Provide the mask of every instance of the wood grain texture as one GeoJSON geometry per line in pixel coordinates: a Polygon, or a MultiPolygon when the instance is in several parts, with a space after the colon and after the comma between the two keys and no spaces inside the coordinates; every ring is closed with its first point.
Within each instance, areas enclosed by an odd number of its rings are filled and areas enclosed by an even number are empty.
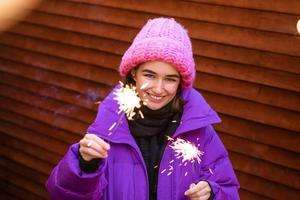
{"type": "Polygon", "coordinates": [[[300,37],[296,33],[296,23],[300,16],[300,4],[298,0],[268,0],[264,1],[256,0],[185,0],[145,1],[133,0],[129,1],[113,0],[109,1],[77,0],[60,1],[56,0],[44,0],[41,5],[20,23],[0,35],[0,199],[48,199],[44,184],[52,169],[72,144],[79,141],[95,118],[98,106],[96,102],[101,101],[121,78],[117,72],[122,56],[143,24],[150,18],[161,16],[173,17],[187,28],[192,40],[197,73],[194,86],[220,115],[222,123],[214,125],[227,150],[241,185],[240,194],[242,200],[295,199],[300,195],[300,71],[300,37]]]}

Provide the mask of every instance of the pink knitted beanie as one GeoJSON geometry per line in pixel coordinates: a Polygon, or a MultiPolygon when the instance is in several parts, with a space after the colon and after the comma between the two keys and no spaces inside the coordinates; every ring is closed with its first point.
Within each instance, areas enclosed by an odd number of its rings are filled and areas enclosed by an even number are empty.
{"type": "Polygon", "coordinates": [[[149,61],[163,61],[171,64],[176,67],[182,78],[182,88],[188,88],[192,86],[195,76],[195,65],[193,57],[191,42],[186,30],[178,23],[172,18],[156,18],[148,21],[140,31],[135,38],[128,50],[124,53],[119,69],[121,76],[125,76],[134,68],[140,64],[149,61]]]}

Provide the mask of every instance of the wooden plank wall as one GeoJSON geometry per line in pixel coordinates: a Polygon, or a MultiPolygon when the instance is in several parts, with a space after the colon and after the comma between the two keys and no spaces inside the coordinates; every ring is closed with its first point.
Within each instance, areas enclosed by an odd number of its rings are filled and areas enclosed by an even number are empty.
{"type": "Polygon", "coordinates": [[[197,68],[197,78],[194,86],[201,91],[208,101],[220,114],[223,120],[216,128],[228,150],[241,185],[240,195],[242,199],[294,199],[300,196],[300,114],[300,37],[296,35],[296,23],[300,15],[300,0],[294,0],[231,0],[165,1],[113,0],[108,1],[82,0],[45,0],[30,16],[12,29],[0,35],[0,155],[0,199],[47,199],[44,184],[51,170],[64,154],[70,144],[79,140],[96,115],[97,106],[95,102],[102,99],[120,78],[117,71],[121,56],[127,48],[141,26],[150,18],[160,16],[171,16],[175,18],[187,28],[192,39],[197,68]]]}

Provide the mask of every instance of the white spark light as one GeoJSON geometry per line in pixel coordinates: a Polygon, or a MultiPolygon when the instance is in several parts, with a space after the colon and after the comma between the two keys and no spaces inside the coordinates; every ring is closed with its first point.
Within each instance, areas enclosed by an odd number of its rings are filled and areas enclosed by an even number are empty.
{"type": "Polygon", "coordinates": [[[149,84],[149,82],[144,82],[140,88],[142,90],[146,89],[146,88],[149,84]]]}
{"type": "MultiPolygon", "coordinates": [[[[188,161],[189,162],[194,163],[196,160],[199,164],[201,161],[200,157],[202,156],[204,152],[200,151],[195,145],[189,141],[179,138],[176,139],[176,140],[172,142],[169,146],[174,150],[176,154],[175,153],[176,158],[181,159],[182,159],[182,164],[183,162],[185,167],[186,166],[188,161]]],[[[173,139],[169,137],[168,140],[175,140],[173,139]]]]}
{"type": "Polygon", "coordinates": [[[110,132],[114,127],[115,127],[116,123],[117,122],[114,122],[109,129],[110,132]]]}
{"type": "Polygon", "coordinates": [[[121,81],[120,83],[122,87],[116,90],[116,92],[114,93],[116,97],[114,99],[118,101],[119,105],[119,113],[123,111],[126,115],[129,120],[132,120],[133,117],[136,113],[134,111],[135,108],[140,108],[141,106],[141,100],[138,95],[136,91],[136,87],[134,86],[124,85],[121,81]]]}
{"type": "Polygon", "coordinates": [[[139,113],[142,119],[144,119],[144,117],[143,113],[139,110],[139,113]]]}

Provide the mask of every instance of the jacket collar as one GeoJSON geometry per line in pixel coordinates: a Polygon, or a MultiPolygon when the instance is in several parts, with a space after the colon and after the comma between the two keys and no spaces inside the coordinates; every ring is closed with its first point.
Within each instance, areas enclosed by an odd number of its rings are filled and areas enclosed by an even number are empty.
{"type": "Polygon", "coordinates": [[[179,126],[173,136],[174,137],[176,137],[181,134],[185,132],[191,131],[197,129],[199,129],[208,125],[221,122],[221,120],[218,115],[210,106],[199,92],[193,88],[183,90],[182,97],[185,101],[182,118],[181,117],[181,122],[179,126]]]}

